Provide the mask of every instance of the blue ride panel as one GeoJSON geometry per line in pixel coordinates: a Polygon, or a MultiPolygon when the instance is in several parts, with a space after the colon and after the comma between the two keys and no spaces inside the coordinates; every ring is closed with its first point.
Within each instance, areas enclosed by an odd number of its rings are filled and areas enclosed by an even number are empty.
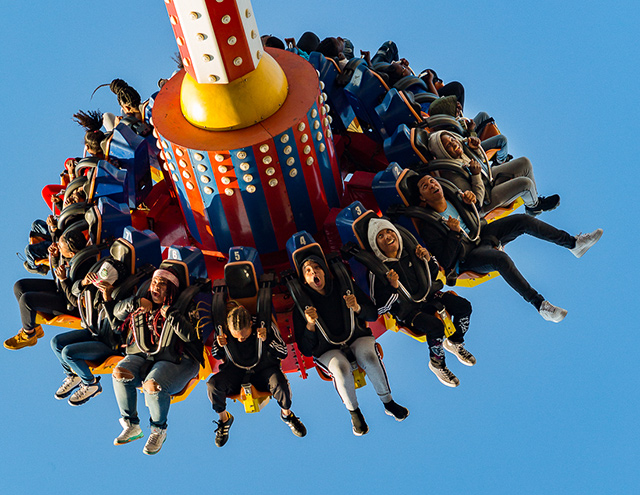
{"type": "Polygon", "coordinates": [[[388,90],[384,85],[370,70],[366,65],[360,64],[354,71],[352,79],[344,88],[345,93],[360,123],[368,123],[372,130],[371,137],[377,141],[381,142],[388,137],[386,130],[382,121],[374,109],[381,103],[388,90]]]}
{"type": "Polygon", "coordinates": [[[153,231],[149,230],[140,231],[130,226],[124,228],[123,238],[134,246],[135,254],[135,267],[141,266],[146,263],[149,263],[158,268],[162,260],[161,248],[159,239],[153,231]]]}
{"type": "Polygon", "coordinates": [[[170,246],[167,251],[167,259],[181,261],[187,265],[190,282],[192,284],[198,279],[204,279],[208,278],[204,255],[200,249],[192,246],[170,246]]]}
{"type": "Polygon", "coordinates": [[[422,163],[422,161],[415,151],[412,145],[411,129],[405,125],[399,124],[392,135],[384,141],[384,151],[385,155],[390,162],[396,162],[401,163],[406,167],[410,167],[422,163]]]}
{"type": "Polygon", "coordinates": [[[127,125],[121,122],[113,131],[113,135],[109,143],[109,156],[117,158],[119,166],[127,171],[126,186],[127,202],[130,208],[134,208],[143,201],[151,190],[150,153],[150,147],[147,140],[137,134],[127,125]]]}
{"type": "Polygon", "coordinates": [[[339,132],[347,129],[356,117],[356,115],[344,91],[344,89],[336,84],[336,79],[340,73],[333,62],[326,59],[323,54],[316,52],[312,52],[309,57],[309,62],[315,67],[319,74],[319,79],[324,85],[323,92],[327,95],[328,103],[333,113],[339,118],[340,122],[334,122],[333,124],[339,132]]]}
{"type": "MultiPolygon", "coordinates": [[[[352,242],[359,246],[358,241],[354,233],[353,228],[354,221],[365,213],[368,210],[359,201],[355,201],[338,213],[336,220],[336,226],[341,239],[344,244],[352,242]]],[[[369,294],[369,285],[366,267],[353,258],[348,261],[351,268],[351,271],[357,284],[365,293],[369,294]]],[[[367,249],[370,247],[366,246],[363,248],[367,249]]]]}
{"type": "Polygon", "coordinates": [[[417,119],[396,88],[391,88],[385,96],[381,104],[375,107],[375,111],[382,121],[388,135],[394,134],[400,125],[411,126],[417,124],[417,119]]]}
{"type": "Polygon", "coordinates": [[[117,168],[105,160],[102,160],[98,162],[92,177],[91,192],[90,196],[94,201],[102,197],[110,199],[116,203],[123,203],[127,204],[125,190],[125,184],[127,172],[117,168]]]}
{"type": "Polygon", "coordinates": [[[131,216],[130,211],[127,205],[123,203],[117,203],[106,197],[99,198],[97,206],[101,221],[101,226],[100,239],[104,240],[110,238],[118,238],[122,236],[124,228],[131,225],[131,216]]]}

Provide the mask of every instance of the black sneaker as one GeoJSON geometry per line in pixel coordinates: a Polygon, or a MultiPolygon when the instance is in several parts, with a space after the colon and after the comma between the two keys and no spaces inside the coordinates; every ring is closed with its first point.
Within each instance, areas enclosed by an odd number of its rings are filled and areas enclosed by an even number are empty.
{"type": "Polygon", "coordinates": [[[394,417],[398,421],[402,421],[408,417],[409,413],[408,409],[396,403],[396,402],[392,400],[389,402],[383,404],[385,409],[385,413],[390,416],[394,417]]]}
{"type": "Polygon", "coordinates": [[[560,199],[559,195],[555,194],[547,197],[541,196],[538,197],[538,201],[536,205],[532,207],[525,207],[525,213],[531,216],[536,216],[545,211],[549,211],[553,210],[558,207],[560,203],[560,199]]]}
{"type": "Polygon", "coordinates": [[[24,267],[29,273],[34,274],[46,275],[49,271],[49,267],[46,265],[36,265],[34,269],[29,265],[28,261],[24,261],[23,264],[24,267]]]}
{"type": "Polygon", "coordinates": [[[352,426],[354,435],[361,436],[368,433],[369,429],[363,416],[359,408],[354,411],[350,411],[351,417],[352,426]]]}
{"type": "Polygon", "coordinates": [[[289,426],[294,435],[298,437],[304,437],[307,433],[306,427],[304,425],[296,415],[292,413],[290,415],[285,417],[281,414],[281,418],[283,422],[289,426]]]}
{"type": "Polygon", "coordinates": [[[216,436],[215,439],[215,445],[218,447],[222,447],[227,443],[229,436],[229,430],[232,424],[233,424],[234,418],[231,414],[227,412],[228,416],[227,421],[213,421],[218,425],[215,431],[216,436]]]}

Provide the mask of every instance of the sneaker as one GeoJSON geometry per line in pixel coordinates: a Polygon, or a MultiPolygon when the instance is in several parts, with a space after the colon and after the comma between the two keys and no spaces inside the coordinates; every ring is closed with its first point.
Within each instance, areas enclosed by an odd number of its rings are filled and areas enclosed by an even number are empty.
{"type": "Polygon", "coordinates": [[[544,300],[541,305],[538,311],[545,320],[554,322],[558,323],[564,319],[567,315],[568,311],[562,308],[555,306],[548,302],[549,301],[544,300]]]}
{"type": "Polygon", "coordinates": [[[429,364],[429,368],[436,376],[440,382],[446,386],[453,388],[459,386],[459,380],[445,365],[441,368],[434,365],[430,359],[429,364]]]}
{"type": "Polygon", "coordinates": [[[406,408],[396,403],[396,402],[392,400],[389,402],[383,404],[385,409],[385,413],[400,422],[407,418],[409,414],[409,410],[406,408]]]}
{"type": "Polygon", "coordinates": [[[476,359],[469,351],[464,348],[464,343],[457,343],[453,342],[448,339],[444,339],[443,344],[444,349],[453,354],[454,354],[461,363],[467,366],[472,366],[476,364],[476,359]]]}
{"type": "Polygon", "coordinates": [[[526,214],[533,216],[537,216],[544,211],[551,211],[557,208],[560,203],[560,199],[559,195],[555,194],[547,197],[541,196],[538,197],[538,201],[536,205],[532,207],[526,207],[525,210],[526,214]]]}
{"type": "Polygon", "coordinates": [[[292,413],[290,415],[285,417],[281,416],[282,421],[289,426],[294,435],[298,437],[304,437],[307,433],[306,428],[299,418],[292,413]]]}
{"type": "Polygon", "coordinates": [[[113,442],[116,446],[125,444],[131,442],[140,438],[144,436],[144,434],[139,425],[140,424],[134,424],[129,420],[122,418],[121,417],[119,421],[123,429],[119,436],[113,442]]]}
{"type": "Polygon", "coordinates": [[[215,445],[218,447],[222,447],[227,443],[229,436],[229,430],[232,424],[233,424],[234,418],[231,414],[227,412],[228,418],[226,421],[213,421],[218,425],[215,431],[215,445]]]}
{"type": "Polygon", "coordinates": [[[93,383],[86,385],[88,384],[81,383],[79,389],[70,396],[68,403],[72,406],[78,406],[84,404],[94,397],[102,393],[102,387],[100,383],[101,376],[95,377],[95,378],[93,383]]]}
{"type": "Polygon", "coordinates": [[[166,439],[166,428],[162,428],[153,426],[151,428],[151,433],[143,449],[143,453],[147,455],[155,455],[161,450],[162,446],[166,439]]]}
{"type": "Polygon", "coordinates": [[[354,411],[350,411],[351,417],[352,427],[354,435],[361,436],[368,433],[369,429],[363,416],[359,408],[354,411]]]}
{"type": "Polygon", "coordinates": [[[24,329],[21,329],[16,336],[10,338],[4,341],[4,347],[10,350],[17,350],[21,349],[25,347],[32,346],[36,345],[38,339],[44,337],[44,332],[42,326],[38,325],[35,329],[35,333],[27,334],[24,329]]]}
{"type": "Polygon", "coordinates": [[[578,258],[582,257],[595,243],[599,240],[603,233],[603,229],[598,229],[593,232],[585,234],[580,234],[574,237],[576,240],[575,247],[569,250],[578,258]]]}
{"type": "Polygon", "coordinates": [[[34,268],[29,265],[28,261],[24,261],[23,264],[24,268],[30,273],[33,274],[37,274],[46,275],[49,271],[49,266],[44,264],[38,265],[37,264],[34,268]]]}
{"type": "Polygon", "coordinates": [[[67,375],[64,380],[62,384],[53,396],[57,399],[60,400],[67,398],[81,383],[81,379],[76,375],[67,375]]]}

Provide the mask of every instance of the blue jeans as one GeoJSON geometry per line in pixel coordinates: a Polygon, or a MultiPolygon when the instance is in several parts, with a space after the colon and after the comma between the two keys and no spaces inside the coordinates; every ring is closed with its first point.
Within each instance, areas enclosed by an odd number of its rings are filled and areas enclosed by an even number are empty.
{"type": "Polygon", "coordinates": [[[118,354],[105,344],[94,339],[88,330],[82,329],[64,333],[54,336],[51,342],[52,349],[59,360],[67,375],[75,374],[86,384],[93,383],[94,377],[85,361],[102,361],[108,357],[118,354]]]}
{"type": "Polygon", "coordinates": [[[113,378],[113,385],[116,398],[122,418],[129,420],[133,424],[140,424],[137,412],[137,388],[147,381],[154,380],[162,389],[157,393],[145,393],[145,400],[150,412],[150,425],[165,429],[170,405],[171,395],[179,393],[191,379],[198,374],[199,364],[186,356],[177,364],[167,361],[151,362],[142,357],[134,355],[128,355],[116,366],[130,371],[134,378],[129,380],[113,378]]]}
{"type": "Polygon", "coordinates": [[[28,263],[31,268],[36,268],[35,260],[48,259],[48,249],[51,244],[51,235],[48,229],[46,222],[42,220],[37,220],[32,223],[30,236],[31,235],[39,236],[45,238],[45,240],[34,244],[28,244],[25,248],[25,255],[28,263]]]}

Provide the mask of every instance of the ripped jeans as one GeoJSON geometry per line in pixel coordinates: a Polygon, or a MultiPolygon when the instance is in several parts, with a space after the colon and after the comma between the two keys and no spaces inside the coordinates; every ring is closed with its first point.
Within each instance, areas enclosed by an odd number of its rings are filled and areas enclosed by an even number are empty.
{"type": "Polygon", "coordinates": [[[159,384],[161,391],[152,394],[145,391],[145,400],[150,412],[150,425],[166,429],[167,418],[170,405],[171,395],[179,393],[191,379],[197,375],[199,367],[198,363],[184,355],[182,361],[177,364],[167,361],[151,362],[140,356],[134,355],[128,355],[115,367],[130,371],[134,378],[129,380],[117,379],[113,376],[113,387],[122,418],[129,420],[133,424],[140,424],[137,412],[137,388],[147,381],[153,380],[159,384]]]}

